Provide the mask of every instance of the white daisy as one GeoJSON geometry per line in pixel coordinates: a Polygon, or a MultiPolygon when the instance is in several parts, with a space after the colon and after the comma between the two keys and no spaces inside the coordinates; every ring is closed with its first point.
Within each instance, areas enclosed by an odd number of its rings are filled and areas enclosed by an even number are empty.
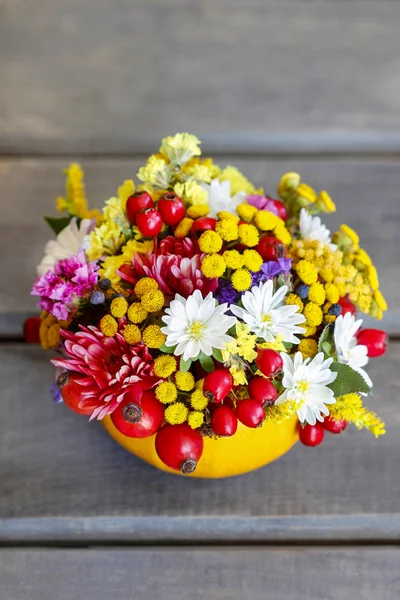
{"type": "Polygon", "coordinates": [[[209,217],[216,218],[218,211],[227,211],[231,213],[236,214],[235,208],[236,210],[237,205],[245,201],[247,194],[243,191],[238,193],[231,197],[231,185],[229,181],[219,181],[218,179],[214,179],[208,184],[203,183],[202,186],[208,193],[208,203],[210,208],[209,217]]]}
{"type": "Polygon", "coordinates": [[[336,249],[338,247],[336,245],[331,243],[330,231],[321,221],[320,217],[314,217],[310,215],[308,211],[303,207],[300,212],[300,234],[303,239],[315,240],[320,241],[329,245],[332,249],[336,249]]]}
{"type": "Polygon", "coordinates": [[[56,262],[63,259],[69,258],[78,254],[80,250],[87,248],[87,241],[86,237],[92,225],[92,220],[88,219],[83,219],[78,227],[76,218],[72,218],[70,222],[57,236],[56,240],[50,240],[45,247],[45,255],[37,268],[37,273],[39,276],[44,274],[55,266],[56,262]]]}
{"type": "Polygon", "coordinates": [[[251,331],[257,334],[257,336],[266,341],[274,341],[279,334],[281,341],[285,342],[296,343],[300,341],[294,334],[298,333],[301,334],[305,331],[303,327],[298,327],[298,324],[302,323],[306,320],[304,316],[298,312],[298,306],[284,304],[284,299],[288,291],[288,287],[284,284],[274,294],[273,287],[273,280],[269,280],[254,287],[250,291],[246,291],[242,296],[241,301],[243,308],[235,305],[230,305],[230,310],[240,319],[247,323],[251,331]]]}
{"type": "Polygon", "coordinates": [[[183,355],[184,360],[197,359],[201,352],[207,356],[211,356],[214,348],[223,350],[226,343],[232,342],[233,338],[225,333],[236,323],[236,318],[224,314],[228,308],[228,304],[222,304],[218,306],[211,292],[203,299],[200,290],[196,291],[186,299],[178,294],[165,311],[166,315],[161,320],[167,325],[160,330],[167,335],[165,345],[171,347],[176,346],[174,352],[176,356],[183,355]]]}
{"type": "Polygon", "coordinates": [[[364,345],[358,344],[356,334],[362,323],[362,319],[356,320],[354,316],[350,312],[343,315],[339,315],[336,320],[334,331],[334,342],[337,354],[337,359],[339,363],[347,364],[361,375],[370,387],[373,385],[371,379],[363,368],[369,361],[368,354],[368,348],[364,345]]]}
{"type": "Polygon", "coordinates": [[[286,353],[280,353],[283,360],[283,377],[282,384],[285,390],[275,403],[281,404],[287,401],[295,402],[299,407],[297,414],[300,422],[306,422],[311,425],[315,425],[317,420],[323,422],[324,418],[323,415],[328,416],[329,410],[326,405],[336,403],[333,391],[326,387],[336,379],[338,373],[333,373],[329,368],[334,359],[331,358],[324,360],[324,353],[318,353],[313,359],[307,358],[303,360],[301,352],[297,352],[293,359],[286,353]]]}

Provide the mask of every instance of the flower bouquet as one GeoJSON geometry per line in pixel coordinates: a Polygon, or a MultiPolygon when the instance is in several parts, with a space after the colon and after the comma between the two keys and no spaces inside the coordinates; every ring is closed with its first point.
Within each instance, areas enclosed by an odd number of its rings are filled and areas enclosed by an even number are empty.
{"type": "Polygon", "coordinates": [[[266,464],[288,450],[299,438],[306,446],[319,446],[327,431],[338,435],[350,423],[370,430],[376,437],[386,432],[382,421],[363,404],[373,385],[365,369],[370,358],[384,354],[388,337],[382,330],[362,328],[359,311],[380,319],[387,306],[379,287],[377,272],[354,230],[344,224],[332,236],[317,214],[335,211],[334,203],[325,190],[317,193],[295,173],[286,173],[279,182],[276,200],[257,188],[233,166],[219,167],[209,158],[201,158],[200,143],[196,136],[185,133],[163,139],[159,152],[151,156],[137,174],[139,185],[127,179],[100,212],[88,209],[82,170],[74,163],[66,171],[66,194],[56,204],[67,216],[46,219],[58,237],[48,243],[31,293],[40,298],[39,338],[43,348],[55,350],[54,398],[77,413],[102,421],[110,434],[129,450],[163,470],[203,477],[221,477],[245,472],[266,464]]]}

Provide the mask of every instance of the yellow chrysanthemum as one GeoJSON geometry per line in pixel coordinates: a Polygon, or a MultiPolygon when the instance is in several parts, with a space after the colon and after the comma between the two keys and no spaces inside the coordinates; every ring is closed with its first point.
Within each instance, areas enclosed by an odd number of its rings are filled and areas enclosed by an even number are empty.
{"type": "Polygon", "coordinates": [[[296,266],[296,270],[299,277],[306,284],[310,285],[316,282],[318,278],[318,274],[316,269],[314,265],[308,261],[304,260],[300,260],[296,266]]]}
{"type": "Polygon", "coordinates": [[[122,248],[122,255],[124,258],[124,262],[131,263],[133,258],[136,253],[140,253],[144,254],[148,251],[152,251],[154,246],[153,240],[146,240],[140,241],[136,239],[130,239],[122,248]]]}
{"type": "Polygon", "coordinates": [[[300,312],[304,311],[303,310],[303,303],[300,297],[293,293],[289,293],[291,294],[288,294],[285,300],[285,304],[298,306],[300,312]]]}
{"type": "Polygon", "coordinates": [[[112,300],[110,307],[110,312],[112,316],[116,318],[120,318],[124,316],[126,313],[128,309],[128,304],[125,298],[123,297],[117,297],[112,300]]]}
{"type": "Polygon", "coordinates": [[[323,314],[321,308],[317,305],[312,302],[308,302],[304,309],[303,314],[306,319],[306,325],[313,326],[317,326],[321,324],[323,319],[323,314]]]}
{"type": "Polygon", "coordinates": [[[228,369],[233,379],[233,382],[235,386],[242,385],[246,385],[247,383],[247,379],[245,373],[243,369],[237,366],[232,366],[228,369]]]}
{"type": "Polygon", "coordinates": [[[263,260],[260,254],[256,250],[250,249],[246,249],[243,254],[244,264],[249,270],[253,272],[257,272],[260,270],[263,263],[263,260]]]}
{"type": "Polygon", "coordinates": [[[144,330],[142,334],[143,341],[145,345],[149,348],[154,349],[159,349],[164,343],[166,339],[166,335],[162,332],[160,327],[155,324],[147,326],[144,330]]]}
{"type": "Polygon", "coordinates": [[[148,312],[144,309],[140,302],[134,302],[129,306],[127,315],[129,320],[133,323],[138,324],[138,323],[142,323],[147,317],[148,316],[148,312]]]}
{"type": "Polygon", "coordinates": [[[194,205],[188,207],[187,212],[187,216],[191,218],[191,219],[195,219],[200,218],[205,216],[209,213],[210,209],[208,204],[192,204],[194,205]]]}
{"type": "Polygon", "coordinates": [[[320,282],[316,282],[311,285],[309,289],[308,298],[311,301],[320,306],[324,304],[325,300],[325,291],[324,287],[320,282]]]}
{"type": "Polygon", "coordinates": [[[260,230],[265,231],[272,231],[278,223],[278,217],[274,214],[265,210],[259,210],[254,217],[254,223],[260,230]]]}
{"type": "Polygon", "coordinates": [[[207,278],[216,278],[221,277],[224,273],[226,269],[226,264],[224,260],[221,255],[215,254],[211,254],[205,256],[202,261],[201,266],[201,270],[207,278]]]}
{"type": "Polygon", "coordinates": [[[155,359],[154,364],[154,374],[159,377],[166,378],[176,371],[177,367],[176,363],[176,359],[172,356],[167,354],[163,354],[155,359]]]}
{"type": "Polygon", "coordinates": [[[144,309],[151,313],[160,311],[164,304],[164,297],[163,293],[159,290],[152,290],[145,293],[141,298],[141,303],[144,309]]]}
{"type": "Polygon", "coordinates": [[[204,415],[202,412],[198,411],[190,411],[187,420],[189,425],[192,429],[196,429],[200,427],[203,424],[204,420],[204,415]]]}
{"type": "Polygon", "coordinates": [[[141,339],[141,334],[140,330],[137,325],[133,324],[127,324],[123,331],[123,336],[126,342],[131,345],[134,345],[139,343],[141,339]]]}
{"type": "Polygon", "coordinates": [[[223,241],[220,235],[214,231],[208,230],[203,232],[199,238],[198,242],[200,250],[205,253],[209,253],[210,254],[219,252],[222,249],[223,241]]]}
{"type": "Polygon", "coordinates": [[[222,256],[228,268],[234,269],[238,269],[244,266],[244,258],[242,254],[241,254],[236,250],[228,250],[224,252],[222,256]]]}
{"type": "Polygon", "coordinates": [[[302,353],[303,359],[310,357],[314,357],[317,354],[318,350],[318,346],[317,342],[313,339],[302,339],[298,347],[298,350],[302,353]]]}
{"type": "Polygon", "coordinates": [[[141,181],[149,183],[156,188],[163,189],[168,189],[170,186],[170,181],[174,172],[164,159],[158,155],[151,155],[148,159],[146,165],[140,168],[137,174],[137,176],[141,181]]]}
{"type": "Polygon", "coordinates": [[[194,156],[198,156],[201,154],[200,145],[200,140],[195,135],[184,132],[186,133],[178,133],[173,136],[169,136],[163,139],[160,148],[160,153],[174,165],[182,165],[186,163],[194,156]]]}
{"type": "Polygon", "coordinates": [[[193,219],[186,217],[184,217],[176,227],[174,231],[174,236],[177,238],[183,238],[189,235],[192,226],[194,221],[193,219]]]}
{"type": "Polygon", "coordinates": [[[159,288],[158,284],[156,280],[150,277],[143,277],[137,282],[134,288],[135,295],[141,298],[145,294],[151,291],[155,291],[159,288]]]}
{"type": "Polygon", "coordinates": [[[255,207],[245,202],[240,204],[236,207],[236,211],[240,218],[240,219],[251,222],[252,220],[258,211],[259,210],[255,207]]]}
{"type": "Polygon", "coordinates": [[[257,229],[254,225],[250,224],[240,224],[239,227],[239,238],[242,243],[247,246],[251,248],[257,245],[259,241],[259,234],[257,229]]]}
{"type": "Polygon", "coordinates": [[[233,288],[240,292],[247,290],[251,287],[252,281],[252,277],[250,273],[247,269],[238,269],[233,273],[231,277],[231,281],[233,288]]]}
{"type": "Polygon", "coordinates": [[[117,333],[118,329],[118,324],[116,320],[109,314],[105,314],[100,321],[99,328],[100,326],[100,331],[107,337],[112,337],[117,333]]]}
{"type": "Polygon", "coordinates": [[[188,181],[184,183],[177,183],[174,187],[174,191],[178,197],[179,197],[183,200],[185,204],[194,205],[198,205],[203,206],[208,204],[208,195],[207,191],[203,189],[201,185],[195,181],[188,181]]]}
{"type": "Polygon", "coordinates": [[[216,223],[215,231],[224,241],[229,242],[236,240],[238,237],[239,232],[237,224],[232,220],[226,218],[221,220],[216,223]]]}
{"type": "Polygon", "coordinates": [[[100,258],[104,255],[113,255],[117,254],[126,241],[126,237],[121,230],[118,224],[113,221],[108,221],[97,227],[88,236],[89,245],[86,251],[89,260],[96,260],[100,258]]]}
{"type": "Polygon", "coordinates": [[[172,425],[182,424],[187,420],[188,414],[188,407],[182,402],[177,402],[170,405],[165,409],[164,413],[164,417],[166,422],[172,425]]]}
{"type": "Polygon", "coordinates": [[[177,388],[172,382],[164,381],[157,385],[155,389],[155,394],[157,398],[161,403],[166,404],[173,403],[177,398],[177,388]]]}
{"type": "Polygon", "coordinates": [[[206,407],[208,403],[208,399],[204,396],[202,390],[200,389],[196,389],[191,395],[190,399],[190,403],[192,407],[196,410],[204,410],[206,407]]]}
{"type": "Polygon", "coordinates": [[[195,385],[195,381],[194,377],[190,371],[186,372],[178,371],[175,375],[175,384],[178,389],[182,391],[191,391],[195,385]]]}

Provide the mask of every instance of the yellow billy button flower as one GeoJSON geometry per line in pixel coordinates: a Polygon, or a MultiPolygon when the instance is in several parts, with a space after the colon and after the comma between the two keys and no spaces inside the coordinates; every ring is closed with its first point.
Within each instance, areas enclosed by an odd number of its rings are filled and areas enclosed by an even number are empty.
{"type": "Polygon", "coordinates": [[[178,371],[175,375],[175,383],[178,389],[182,391],[191,391],[195,385],[195,381],[194,377],[190,371],[186,372],[178,371]]]}
{"type": "Polygon", "coordinates": [[[236,211],[240,218],[241,219],[247,221],[251,221],[259,210],[255,207],[245,202],[240,204],[236,207],[236,211]]]}
{"type": "Polygon", "coordinates": [[[224,218],[216,223],[215,231],[224,241],[229,242],[233,241],[237,239],[239,233],[237,224],[231,219],[224,218]]]}
{"type": "Polygon", "coordinates": [[[142,322],[147,318],[148,314],[148,313],[143,307],[140,302],[135,302],[129,306],[127,315],[129,320],[133,323],[137,324],[142,322]]]}
{"type": "Polygon", "coordinates": [[[308,298],[311,301],[320,306],[324,304],[325,300],[325,291],[324,287],[320,282],[316,282],[311,285],[309,289],[308,298]]]}
{"type": "Polygon", "coordinates": [[[223,220],[225,219],[237,224],[239,220],[239,218],[235,215],[227,211],[219,211],[217,214],[218,219],[223,220]]]}
{"type": "Polygon", "coordinates": [[[221,277],[224,273],[226,269],[226,264],[222,256],[215,254],[211,254],[205,256],[202,261],[201,266],[201,270],[206,277],[211,278],[216,278],[221,277]]]}
{"type": "Polygon", "coordinates": [[[292,239],[290,232],[288,231],[284,225],[278,224],[274,229],[274,233],[277,238],[284,244],[287,246],[291,243],[292,239]]]}
{"type": "Polygon", "coordinates": [[[187,210],[187,216],[191,218],[191,219],[195,219],[200,218],[207,215],[209,213],[210,209],[208,204],[197,204],[199,205],[194,205],[189,207],[187,210]]]}
{"type": "Polygon", "coordinates": [[[188,418],[187,418],[189,426],[193,429],[197,429],[198,428],[203,424],[204,420],[204,415],[202,412],[198,411],[190,411],[189,414],[188,418]]]}
{"type": "Polygon", "coordinates": [[[320,209],[322,211],[326,213],[336,212],[336,206],[335,204],[329,195],[325,190],[322,190],[319,194],[316,201],[317,205],[320,209]]]}
{"type": "Polygon", "coordinates": [[[126,313],[128,308],[128,304],[125,298],[123,297],[117,297],[112,300],[110,307],[110,312],[112,316],[116,318],[120,318],[124,316],[126,313]]]}
{"type": "Polygon", "coordinates": [[[172,404],[165,409],[164,416],[166,422],[172,425],[182,424],[187,420],[188,414],[188,409],[186,405],[182,402],[177,402],[172,404]]]}
{"type": "Polygon", "coordinates": [[[233,273],[231,277],[231,281],[233,288],[240,292],[247,290],[251,287],[252,282],[252,278],[250,272],[245,269],[238,269],[233,273]]]}
{"type": "Polygon", "coordinates": [[[277,188],[277,193],[283,198],[292,192],[296,191],[300,183],[301,179],[299,174],[294,172],[289,172],[283,175],[277,188]]]}
{"type": "Polygon", "coordinates": [[[164,304],[164,297],[163,293],[159,290],[154,290],[145,293],[141,298],[141,303],[144,309],[151,313],[160,311],[164,304]]]}
{"type": "Polygon", "coordinates": [[[142,277],[136,284],[134,288],[134,291],[137,297],[142,297],[146,292],[158,290],[158,284],[156,280],[152,278],[148,277],[142,277]]]}
{"type": "Polygon", "coordinates": [[[164,343],[166,339],[166,335],[162,332],[159,326],[154,324],[145,328],[142,335],[143,341],[148,348],[155,349],[159,349],[164,343]]]}
{"type": "Polygon", "coordinates": [[[101,332],[107,337],[114,337],[118,330],[118,324],[116,320],[109,314],[106,314],[101,318],[99,327],[101,332]]]}
{"type": "Polygon", "coordinates": [[[306,284],[310,285],[316,282],[318,278],[318,274],[316,269],[314,265],[308,261],[304,260],[300,260],[296,266],[296,270],[299,277],[306,284]]]}
{"type": "Polygon", "coordinates": [[[304,199],[307,203],[313,203],[316,201],[317,197],[316,193],[314,189],[308,185],[304,183],[300,183],[297,188],[297,192],[298,196],[300,199],[304,199]]]}
{"type": "Polygon", "coordinates": [[[293,293],[289,293],[285,300],[285,304],[288,305],[293,305],[298,306],[300,314],[303,310],[303,303],[300,297],[293,293]]]}
{"type": "Polygon", "coordinates": [[[333,304],[337,303],[339,300],[339,293],[338,289],[334,283],[327,283],[325,286],[325,292],[327,301],[333,304]]]}
{"type": "Polygon", "coordinates": [[[155,389],[155,394],[157,398],[161,403],[166,404],[172,403],[176,401],[177,395],[177,391],[176,387],[172,382],[164,381],[157,385],[155,389]]]}
{"type": "Polygon", "coordinates": [[[323,319],[323,314],[321,308],[317,305],[310,301],[305,307],[303,313],[306,318],[306,325],[313,326],[317,326],[321,324],[323,319]]]}
{"type": "Polygon", "coordinates": [[[303,359],[310,357],[312,357],[316,355],[318,351],[318,346],[317,342],[313,339],[302,339],[299,344],[298,349],[302,354],[303,355],[303,359]]]}
{"type": "Polygon", "coordinates": [[[203,232],[199,238],[198,242],[200,250],[205,253],[216,253],[220,251],[222,247],[223,241],[220,235],[214,231],[210,230],[203,232]]]}
{"type": "Polygon", "coordinates": [[[127,324],[123,331],[123,336],[126,342],[131,345],[134,345],[139,343],[141,339],[141,333],[139,328],[134,324],[127,324]]]}
{"type": "Polygon", "coordinates": [[[194,221],[193,219],[186,217],[184,217],[179,223],[176,228],[174,232],[175,237],[178,238],[182,238],[186,237],[190,233],[192,225],[194,221]]]}
{"type": "Polygon", "coordinates": [[[260,254],[255,250],[250,249],[246,249],[243,254],[244,264],[249,270],[253,272],[257,272],[260,270],[263,263],[263,260],[260,254]]]}
{"type": "Polygon", "coordinates": [[[228,250],[224,252],[222,256],[228,268],[234,269],[238,269],[244,266],[244,256],[241,254],[236,250],[228,250]]]}
{"type": "Polygon", "coordinates": [[[345,224],[340,225],[340,231],[348,237],[353,243],[356,247],[358,247],[359,241],[359,237],[358,235],[352,228],[345,224]]]}
{"type": "Polygon", "coordinates": [[[191,406],[196,410],[203,410],[207,407],[208,402],[207,398],[203,395],[203,393],[201,389],[196,389],[191,395],[190,402],[191,406]]]}
{"type": "Polygon", "coordinates": [[[154,371],[155,375],[159,377],[166,378],[176,371],[177,366],[176,365],[176,359],[172,356],[167,354],[163,354],[155,359],[154,364],[154,371]]]}
{"type": "Polygon", "coordinates": [[[259,234],[257,229],[254,225],[250,224],[240,224],[239,227],[239,238],[241,242],[245,245],[249,247],[253,247],[257,245],[259,241],[259,234]]]}
{"type": "Polygon", "coordinates": [[[259,210],[254,217],[254,223],[260,230],[265,231],[271,231],[275,228],[279,221],[278,217],[274,214],[265,210],[259,210]]]}

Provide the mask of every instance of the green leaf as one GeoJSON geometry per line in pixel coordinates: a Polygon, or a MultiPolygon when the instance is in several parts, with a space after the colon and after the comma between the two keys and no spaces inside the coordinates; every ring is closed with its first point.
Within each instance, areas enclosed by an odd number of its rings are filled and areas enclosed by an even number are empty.
{"type": "Polygon", "coordinates": [[[324,342],[321,344],[322,350],[326,356],[330,356],[332,348],[332,345],[328,342],[324,342]]]}
{"type": "Polygon", "coordinates": [[[55,234],[58,235],[64,228],[68,226],[70,222],[72,217],[68,216],[69,217],[63,217],[57,218],[49,217],[45,216],[44,218],[55,234]]]}
{"type": "Polygon", "coordinates": [[[221,350],[213,348],[213,356],[217,361],[222,363],[224,362],[223,359],[221,350]]]}
{"type": "MultiPolygon", "coordinates": [[[[328,325],[326,325],[321,334],[319,339],[318,346],[318,351],[320,352],[324,352],[324,354],[329,356],[331,351],[332,347],[330,344],[331,340],[332,340],[333,329],[329,323],[328,325]],[[329,343],[329,349],[330,350],[325,351],[324,347],[326,343],[329,343]]],[[[327,349],[328,347],[328,346],[325,346],[327,349]]]]}
{"type": "Polygon", "coordinates": [[[171,354],[173,353],[176,346],[167,347],[164,343],[159,349],[162,353],[171,354]]]}
{"type": "Polygon", "coordinates": [[[216,369],[215,368],[214,361],[213,363],[212,357],[204,355],[203,353],[200,353],[199,360],[202,367],[207,373],[211,372],[216,369]]]}
{"type": "Polygon", "coordinates": [[[333,391],[336,398],[346,394],[357,392],[360,393],[369,393],[370,388],[362,376],[347,365],[338,363],[334,363],[330,366],[330,370],[337,373],[337,377],[335,381],[331,383],[328,387],[333,391]]]}
{"type": "Polygon", "coordinates": [[[189,370],[192,363],[192,361],[191,359],[187,360],[183,360],[183,354],[180,359],[180,363],[179,370],[184,373],[188,371],[189,370]]]}

